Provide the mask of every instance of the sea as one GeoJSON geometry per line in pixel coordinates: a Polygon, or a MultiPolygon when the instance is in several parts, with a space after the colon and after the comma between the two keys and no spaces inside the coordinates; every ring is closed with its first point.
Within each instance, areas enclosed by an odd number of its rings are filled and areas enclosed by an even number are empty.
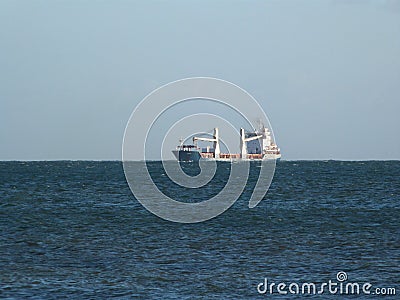
{"type": "MultiPolygon", "coordinates": [[[[268,299],[296,299],[305,295],[309,298],[325,298],[396,299],[400,293],[400,161],[329,161],[279,161],[276,166],[275,175],[266,196],[255,209],[248,206],[251,188],[257,179],[257,165],[252,166],[246,189],[233,206],[217,217],[201,223],[184,224],[163,220],[145,209],[134,197],[126,181],[122,163],[117,161],[52,161],[0,162],[0,299],[268,299]]],[[[152,174],[165,193],[177,195],[189,202],[197,195],[195,190],[174,185],[165,173],[161,162],[148,162],[152,174]]],[[[230,172],[229,163],[221,163],[217,167],[222,177],[230,172]]],[[[221,180],[209,190],[210,194],[218,193],[225,183],[221,180]]],[[[194,170],[198,166],[185,164],[185,168],[194,170]]]]}

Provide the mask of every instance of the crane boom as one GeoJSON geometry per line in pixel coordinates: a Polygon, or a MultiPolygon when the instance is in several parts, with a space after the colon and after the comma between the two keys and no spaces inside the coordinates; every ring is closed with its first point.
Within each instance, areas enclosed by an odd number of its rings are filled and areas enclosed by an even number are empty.
{"type": "Polygon", "coordinates": [[[264,136],[262,135],[256,135],[258,136],[248,137],[250,138],[245,138],[244,141],[246,142],[262,138],[264,136]]]}
{"type": "Polygon", "coordinates": [[[215,142],[216,140],[217,139],[205,138],[197,137],[193,137],[193,141],[197,141],[198,140],[202,141],[215,142]]]}

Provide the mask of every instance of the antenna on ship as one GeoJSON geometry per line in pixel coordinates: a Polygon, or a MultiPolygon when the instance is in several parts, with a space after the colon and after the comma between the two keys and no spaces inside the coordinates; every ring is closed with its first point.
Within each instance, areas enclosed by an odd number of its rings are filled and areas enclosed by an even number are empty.
{"type": "Polygon", "coordinates": [[[258,118],[257,121],[257,125],[259,127],[255,130],[258,130],[262,131],[264,128],[265,127],[263,122],[261,118],[258,118]]]}

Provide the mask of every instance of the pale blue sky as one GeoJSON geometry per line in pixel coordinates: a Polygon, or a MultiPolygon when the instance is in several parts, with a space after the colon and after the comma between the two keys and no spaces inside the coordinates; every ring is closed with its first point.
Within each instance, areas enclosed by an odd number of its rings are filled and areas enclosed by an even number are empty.
{"type": "Polygon", "coordinates": [[[400,159],[400,1],[395,0],[209,1],[12,1],[2,0],[0,6],[0,160],[73,159],[121,159],[121,144],[126,123],[135,105],[152,90],[170,81],[193,76],[209,76],[228,80],[247,90],[260,102],[271,121],[277,142],[282,149],[284,159],[400,159]]]}

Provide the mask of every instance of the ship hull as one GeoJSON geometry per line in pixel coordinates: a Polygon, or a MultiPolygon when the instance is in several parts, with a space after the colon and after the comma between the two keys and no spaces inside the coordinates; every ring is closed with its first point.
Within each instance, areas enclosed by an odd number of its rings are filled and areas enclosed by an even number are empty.
{"type": "Polygon", "coordinates": [[[201,158],[202,160],[209,161],[224,161],[228,162],[233,161],[262,161],[273,160],[277,161],[281,159],[280,157],[265,157],[260,159],[256,158],[250,158],[252,159],[247,158],[245,159],[239,158],[201,158]]]}
{"type": "Polygon", "coordinates": [[[197,151],[187,151],[177,150],[173,150],[172,152],[178,161],[188,162],[199,161],[201,157],[200,153],[197,151]]]}
{"type": "Polygon", "coordinates": [[[198,151],[191,151],[173,150],[172,152],[177,160],[183,162],[196,162],[200,160],[201,159],[207,161],[238,161],[243,160],[254,161],[275,160],[280,160],[281,156],[280,154],[267,154],[262,157],[264,158],[245,158],[247,159],[239,158],[216,158],[202,157],[200,152],[198,151]]]}

